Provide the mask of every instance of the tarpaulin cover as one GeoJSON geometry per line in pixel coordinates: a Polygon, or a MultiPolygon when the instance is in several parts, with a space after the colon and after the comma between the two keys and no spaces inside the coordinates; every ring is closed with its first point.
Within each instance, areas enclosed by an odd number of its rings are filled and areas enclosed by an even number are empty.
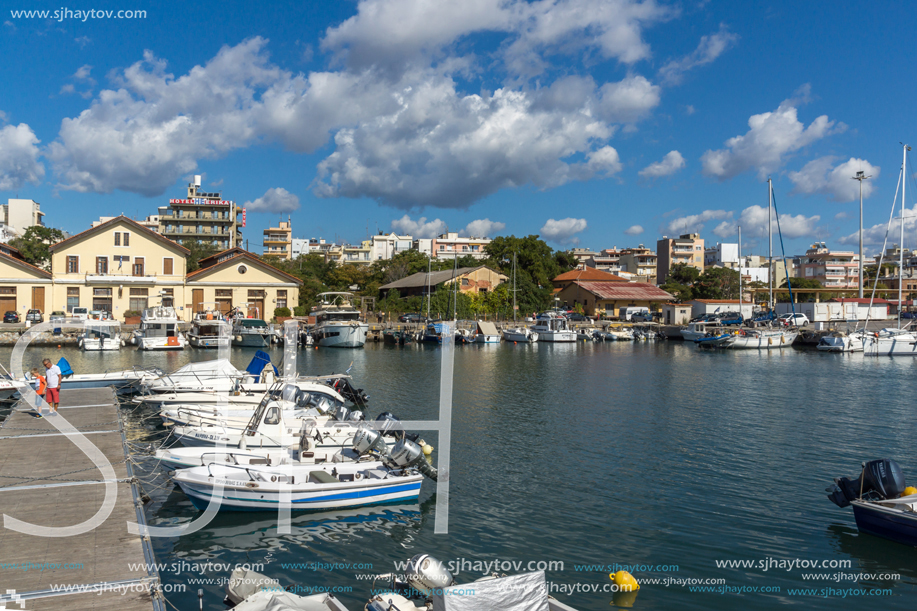
{"type": "Polygon", "coordinates": [[[433,595],[433,611],[549,611],[545,575],[543,571],[518,575],[475,582],[446,588],[433,595]]]}

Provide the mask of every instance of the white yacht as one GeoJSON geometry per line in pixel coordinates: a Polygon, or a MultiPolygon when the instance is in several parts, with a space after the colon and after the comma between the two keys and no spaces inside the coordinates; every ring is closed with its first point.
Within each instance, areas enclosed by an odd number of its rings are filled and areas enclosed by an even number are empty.
{"type": "Polygon", "coordinates": [[[99,351],[120,350],[123,343],[120,333],[120,324],[116,321],[92,321],[87,323],[82,334],[79,336],[78,343],[79,347],[85,351],[99,351]]]}
{"type": "Polygon", "coordinates": [[[135,330],[131,339],[131,343],[136,345],[142,350],[183,350],[187,342],[179,328],[179,319],[173,306],[160,306],[145,309],[142,314],[140,328],[135,330]]]}
{"type": "Polygon", "coordinates": [[[835,332],[820,339],[819,343],[816,347],[819,351],[828,352],[862,352],[864,348],[864,339],[865,331],[859,330],[847,333],[843,332],[835,332]]]}
{"type": "Polygon", "coordinates": [[[554,311],[551,311],[540,314],[536,319],[536,323],[531,328],[532,331],[537,332],[539,341],[544,342],[576,342],[577,338],[576,332],[570,329],[566,317],[554,311]]]}
{"type": "Polygon", "coordinates": [[[885,328],[878,332],[864,334],[863,345],[863,353],[868,356],[917,356],[917,333],[905,329],[885,328]]]}
{"type": "Polygon", "coordinates": [[[538,333],[530,329],[522,327],[519,328],[505,329],[502,333],[503,340],[509,342],[514,342],[533,343],[538,341],[538,333]]]}
{"type": "MultiPolygon", "coordinates": [[[[222,314],[217,307],[207,307],[197,312],[193,316],[191,328],[188,334],[188,343],[194,348],[217,348],[223,345],[228,345],[231,340],[228,336],[221,339],[220,334],[220,323],[223,319],[222,314]]],[[[217,306],[218,304],[201,303],[200,306],[217,306]]]]}
{"type": "Polygon", "coordinates": [[[353,306],[353,294],[348,292],[328,292],[319,294],[320,305],[313,307],[312,314],[316,320],[313,335],[318,346],[358,348],[365,344],[369,325],[360,321],[360,311],[353,306]]]}

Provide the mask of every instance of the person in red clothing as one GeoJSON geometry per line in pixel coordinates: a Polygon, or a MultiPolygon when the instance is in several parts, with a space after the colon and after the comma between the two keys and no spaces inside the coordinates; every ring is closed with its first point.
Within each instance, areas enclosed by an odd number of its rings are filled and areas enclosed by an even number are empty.
{"type": "Polygon", "coordinates": [[[50,404],[52,413],[57,413],[60,399],[59,394],[62,379],[62,374],[60,369],[49,359],[45,359],[43,362],[47,372],[47,380],[46,401],[50,404]]]}
{"type": "Polygon", "coordinates": [[[30,372],[33,378],[37,395],[36,400],[36,407],[40,409],[40,398],[45,394],[47,386],[47,382],[45,377],[39,368],[35,367],[30,372]]]}

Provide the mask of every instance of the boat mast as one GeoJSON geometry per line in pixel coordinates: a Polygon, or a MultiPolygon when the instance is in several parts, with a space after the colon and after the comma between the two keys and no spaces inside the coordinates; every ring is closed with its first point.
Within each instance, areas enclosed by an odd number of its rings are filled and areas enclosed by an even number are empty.
{"type": "MultiPolygon", "coordinates": [[[[902,180],[902,191],[899,246],[898,293],[898,328],[901,329],[901,315],[903,291],[903,252],[905,205],[905,191],[907,175],[906,162],[906,153],[910,148],[906,143],[903,147],[902,180]]],[[[876,283],[878,280],[878,269],[877,272],[877,278],[876,283]]]]}
{"type": "Polygon", "coordinates": [[[513,302],[514,326],[516,323],[516,277],[516,253],[514,250],[513,269],[513,302]]]}
{"type": "Polygon", "coordinates": [[[768,306],[769,310],[773,311],[774,305],[773,288],[773,284],[776,266],[773,261],[772,223],[772,184],[770,176],[768,179],[768,227],[769,249],[768,253],[769,263],[769,271],[768,275],[769,281],[769,299],[768,306]]]}
{"type": "Polygon", "coordinates": [[[742,271],[741,239],[741,227],[739,224],[738,229],[738,261],[739,283],[739,313],[742,317],[743,294],[742,271]]]}
{"type": "Polygon", "coordinates": [[[429,321],[430,313],[430,280],[431,266],[432,254],[428,257],[428,261],[427,284],[426,288],[427,296],[427,308],[426,317],[429,321]]]}

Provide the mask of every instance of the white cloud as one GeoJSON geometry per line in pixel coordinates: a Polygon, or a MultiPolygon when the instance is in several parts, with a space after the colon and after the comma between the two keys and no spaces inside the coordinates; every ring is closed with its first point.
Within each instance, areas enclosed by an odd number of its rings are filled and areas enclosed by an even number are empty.
{"type": "Polygon", "coordinates": [[[422,217],[415,221],[406,214],[401,218],[391,222],[391,230],[400,235],[410,235],[416,238],[433,238],[447,232],[448,228],[446,223],[440,219],[436,219],[428,222],[426,217],[422,217]]]}
{"type": "Polygon", "coordinates": [[[639,175],[646,177],[653,178],[668,176],[685,167],[685,161],[683,157],[676,149],[666,154],[662,161],[656,162],[651,164],[639,172],[639,175]]]}
{"type": "Polygon", "coordinates": [[[244,205],[247,210],[255,212],[288,213],[299,209],[300,205],[298,196],[289,192],[283,188],[271,188],[266,191],[264,195],[252,201],[247,201],[244,205]]]}
{"type": "MultiPolygon", "coordinates": [[[[787,99],[775,111],[754,115],[747,121],[750,129],[746,134],[733,137],[726,141],[724,149],[706,151],[702,157],[704,174],[725,180],[752,169],[756,169],[760,179],[783,166],[785,156],[831,134],[844,130],[846,126],[840,123],[834,131],[835,122],[829,121],[826,115],[819,116],[807,127],[798,120],[796,104],[800,103],[801,99],[787,99]]],[[[807,95],[808,89],[803,87],[802,94],[807,95]]]]}
{"type": "Polygon", "coordinates": [[[633,225],[624,231],[625,235],[634,236],[642,234],[644,232],[644,228],[639,225],[633,225]]]}
{"type": "Polygon", "coordinates": [[[475,220],[469,223],[459,234],[466,237],[493,237],[499,232],[505,229],[506,223],[492,221],[488,218],[475,220]]]}
{"type": "Polygon", "coordinates": [[[663,83],[670,85],[679,84],[683,78],[684,73],[694,68],[711,63],[727,50],[736,44],[739,38],[736,34],[729,32],[725,25],[721,24],[718,32],[701,37],[699,44],[693,53],[678,60],[674,60],[664,65],[659,71],[659,75],[663,83]]]}
{"type": "Polygon", "coordinates": [[[843,220],[848,218],[848,214],[845,212],[840,212],[836,214],[834,218],[838,220],[843,220]]]}
{"type": "Polygon", "coordinates": [[[634,123],[648,115],[660,102],[660,88],[652,83],[642,76],[633,76],[614,83],[607,83],[601,87],[598,105],[598,114],[607,121],[615,123],[634,123]]]}
{"type": "Polygon", "coordinates": [[[685,216],[676,218],[661,226],[659,230],[661,234],[670,236],[690,233],[701,232],[707,222],[714,220],[731,219],[734,213],[724,210],[706,210],[698,214],[685,216]]]}
{"type": "Polygon", "coordinates": [[[686,114],[690,116],[691,115],[693,115],[696,111],[695,107],[692,105],[686,105],[684,109],[686,114]]]}
{"type": "Polygon", "coordinates": [[[420,63],[431,57],[439,57],[464,38],[475,34],[494,33],[502,37],[500,56],[507,69],[515,75],[534,76],[548,69],[547,56],[585,50],[629,64],[650,57],[650,50],[642,35],[644,27],[672,18],[676,12],[651,0],[544,0],[537,2],[518,0],[467,0],[463,2],[432,2],[428,0],[362,0],[357,6],[357,14],[336,27],[329,28],[322,43],[324,50],[332,52],[352,69],[359,70],[374,66],[397,70],[403,66],[420,63]]]}
{"type": "Polygon", "coordinates": [[[863,197],[867,198],[872,194],[874,186],[874,180],[879,177],[880,167],[871,165],[867,160],[853,158],[832,168],[837,157],[826,156],[810,161],[798,172],[789,172],[789,178],[794,184],[793,193],[811,194],[822,193],[828,195],[829,199],[838,202],[847,202],[859,199],[859,183],[853,178],[859,170],[865,172],[866,176],[871,176],[872,180],[864,180],[862,186],[863,197]]]}
{"type": "Polygon", "coordinates": [[[82,36],[74,39],[74,41],[80,46],[81,50],[93,41],[87,36],[82,36]]]}
{"type": "Polygon", "coordinates": [[[580,240],[574,235],[585,230],[588,225],[585,219],[566,218],[561,220],[549,219],[540,230],[540,235],[547,240],[565,244],[569,243],[578,244],[580,240]]]}
{"type": "MultiPolygon", "coordinates": [[[[744,209],[737,220],[730,220],[722,222],[713,230],[714,234],[721,238],[728,238],[736,235],[738,226],[742,227],[743,238],[759,238],[768,236],[768,208],[756,205],[744,209]]],[[[817,224],[821,217],[817,215],[812,216],[780,214],[779,228],[784,238],[791,239],[805,237],[815,237],[818,230],[817,224]]],[[[772,220],[774,237],[778,235],[778,224],[775,216],[772,220]]]]}
{"type": "MultiPolygon", "coordinates": [[[[881,248],[886,236],[886,229],[888,237],[888,246],[898,243],[900,238],[900,210],[896,208],[895,215],[890,224],[886,223],[877,224],[870,227],[864,227],[864,244],[881,248]]],[[[917,232],[917,203],[913,207],[904,211],[905,221],[904,225],[905,239],[917,232]]],[[[839,239],[840,244],[847,245],[859,245],[859,232],[857,231],[839,239]]]]}
{"type": "MultiPolygon", "coordinates": [[[[12,191],[17,190],[27,183],[39,184],[43,179],[45,172],[44,166],[38,159],[40,152],[37,145],[40,141],[30,127],[24,123],[17,125],[6,125],[0,128],[0,191],[12,191]]],[[[0,120],[6,116],[1,114],[0,120]]]]}

